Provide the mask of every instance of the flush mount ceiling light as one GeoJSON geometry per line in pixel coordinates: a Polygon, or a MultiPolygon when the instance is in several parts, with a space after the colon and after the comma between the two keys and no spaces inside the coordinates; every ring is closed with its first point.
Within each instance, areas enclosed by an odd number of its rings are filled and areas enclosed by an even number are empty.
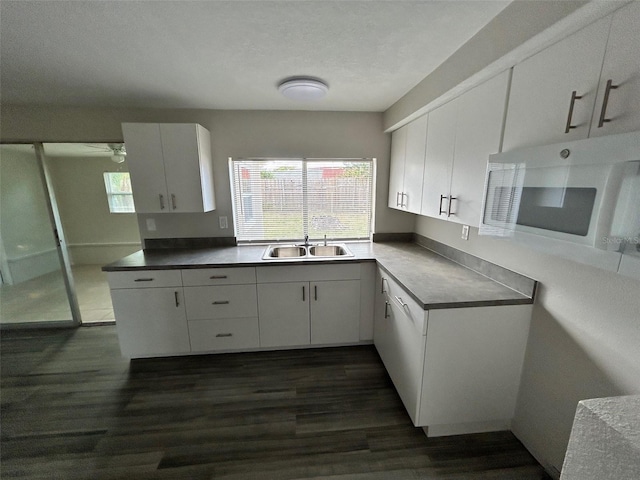
{"type": "Polygon", "coordinates": [[[126,155],[126,152],[124,144],[110,144],[109,146],[112,150],[113,151],[113,155],[111,156],[111,160],[116,163],[123,163],[125,159],[126,155]]]}
{"type": "Polygon", "coordinates": [[[298,101],[309,101],[318,100],[322,98],[327,94],[328,90],[327,84],[320,80],[314,78],[304,77],[296,77],[287,79],[286,79],[279,84],[278,87],[279,92],[284,96],[290,99],[298,101]]]}

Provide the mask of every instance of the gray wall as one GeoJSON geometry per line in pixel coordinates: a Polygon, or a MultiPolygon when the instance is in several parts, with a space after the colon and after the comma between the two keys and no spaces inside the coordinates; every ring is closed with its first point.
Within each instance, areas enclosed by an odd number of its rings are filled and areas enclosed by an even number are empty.
{"type": "Polygon", "coordinates": [[[461,225],[424,217],[418,217],[416,229],[418,233],[538,280],[540,284],[534,309],[513,430],[526,447],[547,467],[561,469],[578,401],[582,399],[640,393],[640,282],[613,273],[533,251],[507,241],[478,236],[478,229],[472,227],[469,241],[461,240],[461,225]]]}
{"type": "Polygon", "coordinates": [[[374,232],[404,232],[413,230],[415,219],[413,215],[387,209],[390,136],[382,131],[382,113],[338,112],[181,110],[127,109],[98,109],[3,106],[3,120],[0,133],[1,141],[100,142],[122,142],[121,122],[193,122],[201,124],[211,132],[212,151],[217,209],[213,212],[198,214],[138,215],[141,238],[232,236],[232,213],[228,166],[228,157],[257,156],[307,157],[373,157],[377,159],[377,172],[374,232]],[[230,229],[219,230],[218,218],[221,214],[229,217],[230,229]],[[146,231],[146,218],[155,218],[157,231],[146,231]]]}
{"type": "Polygon", "coordinates": [[[53,157],[46,160],[52,180],[67,244],[73,264],[104,264],[112,262],[141,248],[136,213],[110,213],[103,177],[103,172],[127,171],[126,162],[117,165],[107,157],[53,157]]]}

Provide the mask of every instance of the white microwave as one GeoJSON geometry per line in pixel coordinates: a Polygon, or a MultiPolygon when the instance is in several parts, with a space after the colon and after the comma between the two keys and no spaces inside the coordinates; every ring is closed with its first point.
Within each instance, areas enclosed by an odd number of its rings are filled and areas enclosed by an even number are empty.
{"type": "Polygon", "coordinates": [[[485,185],[485,193],[479,234],[506,237],[539,250],[613,271],[638,268],[640,274],[640,131],[623,134],[515,150],[490,156],[485,185]]]}

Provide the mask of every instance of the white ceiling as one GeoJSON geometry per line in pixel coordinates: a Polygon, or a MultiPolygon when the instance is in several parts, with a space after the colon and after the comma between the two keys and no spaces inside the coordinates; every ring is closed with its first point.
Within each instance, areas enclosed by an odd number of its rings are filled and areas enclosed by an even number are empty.
{"type": "Polygon", "coordinates": [[[5,104],[177,108],[384,111],[431,72],[511,2],[505,1],[392,1],[318,1],[272,0],[252,1],[65,1],[1,0],[0,5],[0,97],[5,104]],[[276,87],[283,78],[305,74],[323,79],[331,86],[327,97],[317,103],[298,103],[280,96],[276,87]]]}

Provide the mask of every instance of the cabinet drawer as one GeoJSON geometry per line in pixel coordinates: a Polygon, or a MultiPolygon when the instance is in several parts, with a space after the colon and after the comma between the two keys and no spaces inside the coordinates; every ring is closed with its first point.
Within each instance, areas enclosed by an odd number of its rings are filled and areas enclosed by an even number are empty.
{"type": "Polygon", "coordinates": [[[188,320],[201,319],[215,319],[237,317],[253,317],[257,316],[257,297],[255,285],[233,285],[231,286],[197,287],[185,287],[184,291],[187,316],[188,320]]]}
{"type": "Polygon", "coordinates": [[[256,282],[256,275],[254,267],[241,267],[237,268],[218,268],[196,269],[188,269],[182,270],[182,277],[184,286],[228,285],[253,284],[256,282]]]}
{"type": "Polygon", "coordinates": [[[255,348],[259,348],[259,330],[257,317],[250,317],[248,318],[241,318],[210,320],[197,320],[188,322],[189,331],[192,352],[203,352],[207,351],[255,348]]]}
{"type": "Polygon", "coordinates": [[[382,278],[381,283],[377,286],[387,297],[389,301],[401,311],[403,315],[407,317],[414,325],[418,333],[426,335],[427,324],[425,320],[425,315],[426,311],[411,298],[407,291],[389,276],[386,272],[382,271],[382,278]]]}
{"type": "Polygon", "coordinates": [[[111,289],[145,288],[168,287],[182,287],[182,279],[180,270],[135,270],[137,271],[117,272],[107,272],[108,283],[111,289]]]}

